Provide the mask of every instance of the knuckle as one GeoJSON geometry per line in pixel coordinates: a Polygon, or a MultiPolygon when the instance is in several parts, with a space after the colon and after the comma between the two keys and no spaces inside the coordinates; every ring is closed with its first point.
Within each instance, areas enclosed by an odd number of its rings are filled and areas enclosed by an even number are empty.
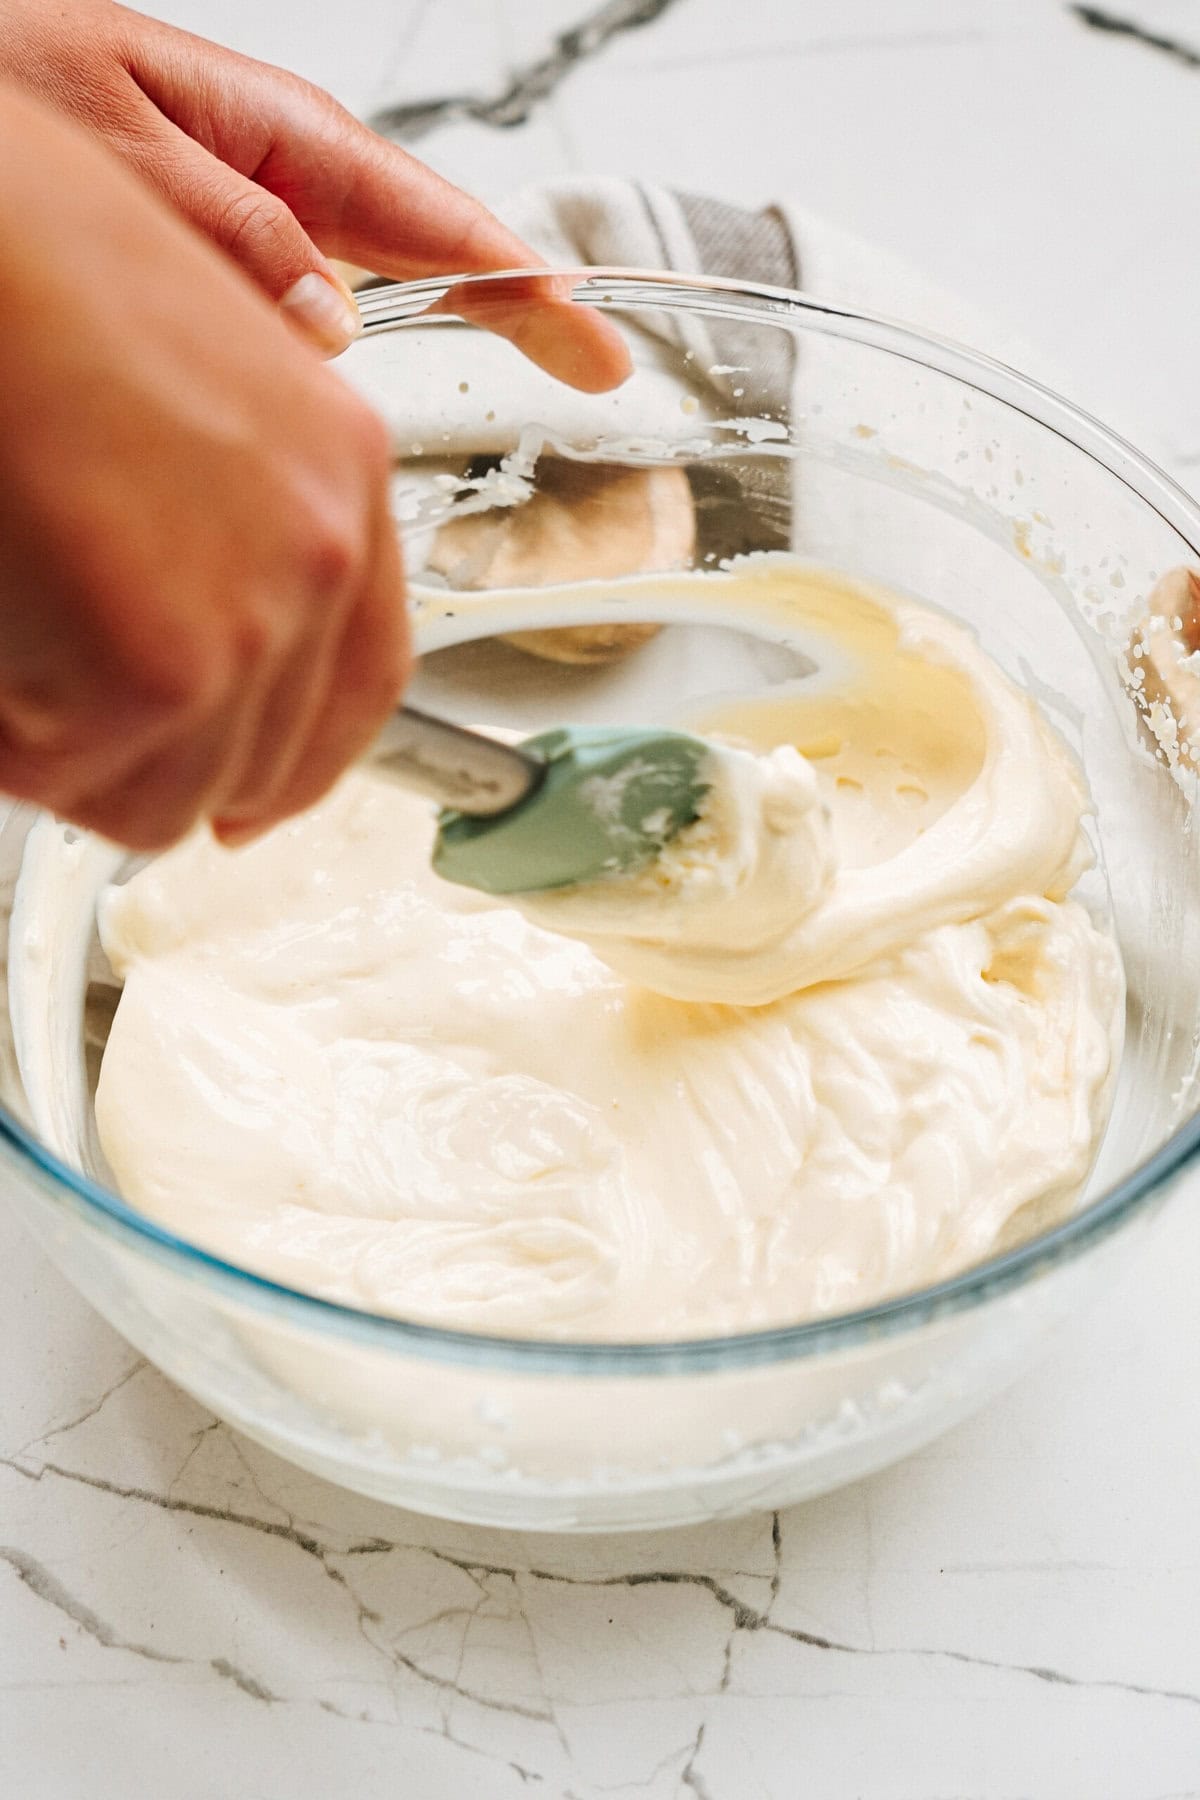
{"type": "Polygon", "coordinates": [[[188,717],[211,706],[228,683],[226,660],[210,633],[204,641],[162,642],[153,655],[135,653],[125,658],[117,672],[118,711],[131,731],[143,721],[188,717]]]}
{"type": "Polygon", "coordinates": [[[211,227],[212,235],[232,256],[252,255],[282,244],[286,241],[290,217],[284,204],[265,191],[251,188],[226,197],[219,202],[211,227]]]}
{"type": "Polygon", "coordinates": [[[363,551],[360,532],[346,510],[331,507],[310,510],[307,527],[300,549],[303,577],[308,591],[324,598],[348,592],[354,582],[361,565],[363,551]]]}
{"type": "Polygon", "coordinates": [[[208,716],[251,692],[260,671],[269,667],[285,652],[300,626],[296,608],[282,602],[285,579],[282,570],[277,586],[228,596],[222,605],[213,604],[199,629],[175,631],[158,643],[152,656],[135,651],[119,674],[121,704],[132,725],[143,719],[194,721],[208,716]]]}
{"type": "Polygon", "coordinates": [[[278,656],[288,635],[286,610],[281,608],[272,609],[259,605],[247,609],[241,613],[231,627],[226,663],[233,672],[232,681],[240,681],[278,656]]]}

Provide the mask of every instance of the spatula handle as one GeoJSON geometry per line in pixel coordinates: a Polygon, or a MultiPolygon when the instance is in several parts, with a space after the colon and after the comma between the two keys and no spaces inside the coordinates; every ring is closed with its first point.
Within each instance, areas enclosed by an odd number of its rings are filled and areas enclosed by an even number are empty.
{"type": "Polygon", "coordinates": [[[374,770],[446,806],[472,816],[490,817],[506,811],[535,791],[544,777],[546,763],[494,739],[407,706],[399,708],[385,726],[367,760],[374,770]]]}

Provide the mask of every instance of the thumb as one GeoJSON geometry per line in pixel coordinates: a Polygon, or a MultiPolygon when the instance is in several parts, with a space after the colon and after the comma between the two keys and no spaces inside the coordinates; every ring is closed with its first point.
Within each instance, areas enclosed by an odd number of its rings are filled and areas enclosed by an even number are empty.
{"type": "Polygon", "coordinates": [[[277,304],[284,317],[325,356],[339,355],[357,335],[362,324],[353,295],[281,199],[186,139],[183,154],[172,157],[165,185],[174,204],[200,230],[222,247],[277,304]]]}

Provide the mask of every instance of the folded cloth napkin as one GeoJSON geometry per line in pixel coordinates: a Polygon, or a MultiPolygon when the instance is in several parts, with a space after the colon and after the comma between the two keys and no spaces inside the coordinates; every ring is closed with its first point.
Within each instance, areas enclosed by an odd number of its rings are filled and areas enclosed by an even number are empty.
{"type": "Polygon", "coordinates": [[[569,179],[522,188],[497,208],[504,220],[551,263],[572,267],[581,263],[636,268],[664,268],[799,289],[831,302],[886,313],[1000,355],[1007,353],[995,328],[905,264],[789,201],[750,211],[711,197],[693,195],[613,177],[569,179]]]}

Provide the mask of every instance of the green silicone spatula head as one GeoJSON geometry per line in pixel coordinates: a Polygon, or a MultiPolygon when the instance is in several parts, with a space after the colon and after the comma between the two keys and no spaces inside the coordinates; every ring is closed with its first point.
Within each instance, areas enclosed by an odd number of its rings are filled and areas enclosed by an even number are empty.
{"type": "Polygon", "coordinates": [[[432,866],[445,879],[495,894],[530,892],[579,884],[645,864],[696,817],[712,778],[713,747],[683,732],[649,728],[559,727],[511,745],[404,706],[396,711],[369,758],[376,771],[443,802],[432,866]]]}
{"type": "Polygon", "coordinates": [[[497,895],[576,885],[649,862],[685,826],[695,820],[709,783],[704,773],[713,753],[705,741],[681,732],[644,728],[560,727],[523,741],[517,747],[523,755],[545,762],[545,773],[533,794],[505,812],[483,818],[448,808],[441,813],[432,866],[443,878],[497,895]]]}

